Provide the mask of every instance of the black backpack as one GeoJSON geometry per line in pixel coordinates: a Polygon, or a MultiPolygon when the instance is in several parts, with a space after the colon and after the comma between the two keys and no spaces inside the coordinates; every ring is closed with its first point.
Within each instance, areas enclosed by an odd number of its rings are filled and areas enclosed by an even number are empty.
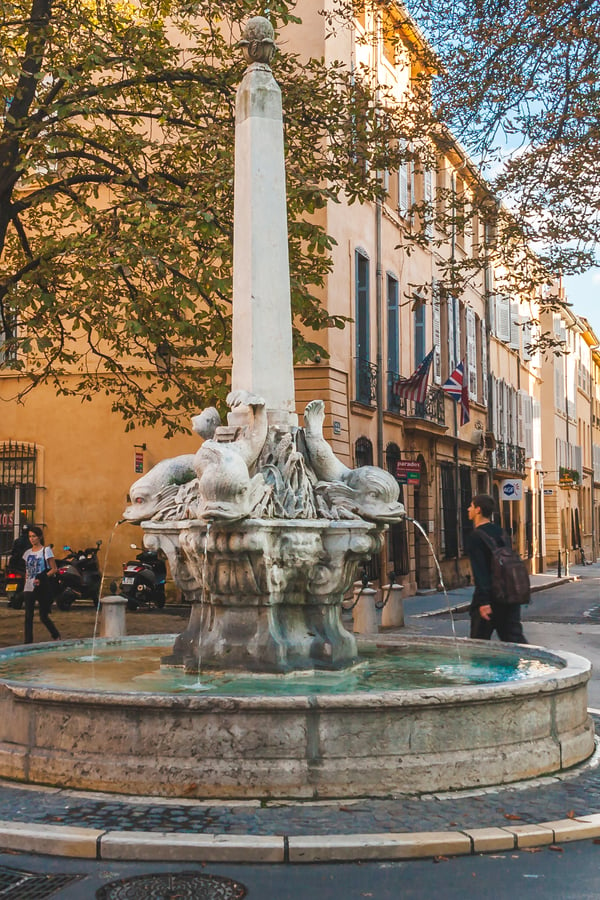
{"type": "Polygon", "coordinates": [[[491,551],[491,577],[493,601],[501,604],[516,605],[524,605],[529,603],[531,592],[529,574],[522,558],[512,549],[508,535],[504,535],[506,546],[498,545],[491,536],[482,529],[478,529],[478,533],[482,538],[491,551]]]}

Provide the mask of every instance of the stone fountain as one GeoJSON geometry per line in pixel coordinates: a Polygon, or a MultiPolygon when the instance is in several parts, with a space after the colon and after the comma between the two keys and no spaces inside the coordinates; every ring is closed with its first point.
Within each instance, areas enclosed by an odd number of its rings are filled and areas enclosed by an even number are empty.
{"type": "Polygon", "coordinates": [[[588,661],[570,654],[484,642],[374,637],[366,649],[342,626],[341,605],[359,564],[381,549],[386,524],[404,516],[395,479],[376,466],[351,470],[336,458],[323,435],[324,405],[319,399],[307,404],[301,428],[295,415],[281,98],[269,65],[275,47],[270,23],[259,17],[249,21],[242,43],[249,64],[237,95],[236,130],[232,388],[226,425],[212,408],[194,417],[193,428],[203,440],[196,453],[165,460],[132,486],[126,519],[142,523],[145,545],[167,555],[175,582],[193,603],[187,630],[168,639],[131,638],[104,642],[90,664],[90,642],[0,650],[0,775],[20,781],[149,795],[224,798],[380,796],[504,783],[568,768],[588,758],[594,747],[593,727],[587,712],[588,661]],[[464,681],[433,681],[427,688],[397,689],[397,673],[385,685],[364,691],[355,687],[354,673],[375,657],[413,655],[417,649],[424,667],[466,669],[464,681]],[[469,669],[482,657],[510,667],[512,679],[472,684],[469,669]],[[141,669],[132,681],[107,687],[101,672],[134,657],[141,669]],[[155,687],[161,673],[189,680],[171,689],[155,687]],[[211,675],[227,677],[216,693],[204,693],[211,675]],[[298,682],[309,677],[326,679],[315,689],[300,690],[298,682]],[[244,690],[227,686],[228,672],[245,679],[244,690]],[[146,663],[148,649],[156,651],[153,664],[146,663]]]}
{"type": "Polygon", "coordinates": [[[245,668],[254,672],[344,668],[358,661],[355,638],[341,624],[341,603],[355,576],[357,565],[381,550],[385,524],[405,515],[395,478],[372,465],[351,471],[336,458],[323,436],[324,404],[316,399],[304,411],[304,428],[299,430],[295,404],[281,93],[269,65],[274,50],[273,31],[267,20],[258,17],[249,21],[242,44],[249,65],[236,95],[232,388],[226,426],[212,407],[194,418],[194,429],[206,439],[196,454],[167,461],[132,486],[125,519],[144,522],[145,544],[167,556],[173,578],[194,605],[189,625],[164,662],[197,670],[199,653],[203,667],[245,668]]]}

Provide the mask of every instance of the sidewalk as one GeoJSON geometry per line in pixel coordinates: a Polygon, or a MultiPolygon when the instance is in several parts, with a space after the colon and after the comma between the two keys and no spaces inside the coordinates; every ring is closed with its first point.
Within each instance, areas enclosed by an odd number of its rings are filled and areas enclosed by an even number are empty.
{"type": "MultiPolygon", "coordinates": [[[[392,798],[310,802],[173,800],[131,797],[24,786],[0,781],[0,850],[101,860],[244,862],[299,862],[402,859],[479,853],[532,847],[600,836],[600,754],[597,750],[592,760],[572,771],[500,788],[392,798]]],[[[448,610],[444,593],[406,599],[406,614],[416,631],[421,616],[448,610]]],[[[452,608],[463,607],[470,600],[471,587],[447,593],[452,608]]],[[[536,591],[565,581],[551,574],[531,577],[536,591]]],[[[600,565],[584,568],[588,574],[600,572],[600,565]]],[[[600,727],[600,715],[593,711],[597,732],[600,727]]],[[[578,567],[571,568],[571,579],[579,577],[578,567]]]]}
{"type": "MultiPolygon", "coordinates": [[[[469,607],[473,591],[473,585],[463,587],[447,591],[445,595],[443,591],[407,597],[403,600],[405,616],[410,618],[447,613],[451,608],[452,612],[464,611],[469,607]]],[[[570,566],[568,575],[558,576],[556,572],[551,572],[531,575],[530,580],[532,593],[552,588],[560,585],[578,580],[583,574],[600,573],[600,563],[596,563],[591,566],[570,566]]]]}

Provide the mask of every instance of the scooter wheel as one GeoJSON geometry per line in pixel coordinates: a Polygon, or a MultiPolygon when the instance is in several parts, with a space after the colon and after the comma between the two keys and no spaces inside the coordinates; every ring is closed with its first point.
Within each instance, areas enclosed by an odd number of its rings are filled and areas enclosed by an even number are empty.
{"type": "Polygon", "coordinates": [[[59,596],[56,600],[56,604],[59,610],[66,611],[72,607],[73,599],[67,596],[59,596]]]}
{"type": "Polygon", "coordinates": [[[13,597],[9,600],[8,605],[11,609],[20,610],[23,608],[24,602],[24,597],[22,592],[19,592],[13,597]]]}
{"type": "Polygon", "coordinates": [[[130,598],[128,598],[127,603],[127,607],[129,611],[135,611],[138,609],[139,605],[136,601],[130,598]]]}

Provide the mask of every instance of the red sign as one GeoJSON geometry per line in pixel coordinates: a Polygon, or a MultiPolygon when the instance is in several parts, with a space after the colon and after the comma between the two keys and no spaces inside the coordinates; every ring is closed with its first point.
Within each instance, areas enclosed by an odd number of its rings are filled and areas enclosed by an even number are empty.
{"type": "Polygon", "coordinates": [[[400,460],[396,462],[396,476],[399,482],[403,484],[410,484],[416,487],[420,487],[421,470],[421,466],[420,462],[400,460]]]}
{"type": "Polygon", "coordinates": [[[144,457],[143,452],[137,451],[136,450],[135,455],[134,470],[136,474],[142,474],[144,470],[144,457]]]}

